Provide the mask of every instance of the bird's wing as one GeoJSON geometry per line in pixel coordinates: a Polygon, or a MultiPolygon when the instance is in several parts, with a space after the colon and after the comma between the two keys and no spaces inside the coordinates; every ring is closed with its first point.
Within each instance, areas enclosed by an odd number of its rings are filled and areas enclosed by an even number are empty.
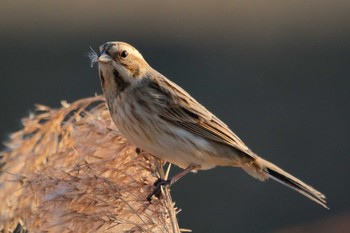
{"type": "Polygon", "coordinates": [[[153,83],[153,89],[159,93],[160,91],[162,94],[157,96],[167,96],[166,106],[162,107],[158,113],[162,119],[187,130],[192,133],[202,137],[216,142],[225,144],[243,152],[251,157],[255,157],[254,153],[242,142],[240,138],[231,131],[226,124],[225,124],[215,116],[180,87],[166,78],[157,81],[159,83],[153,83]],[[168,88],[161,88],[165,86],[168,88]]]}

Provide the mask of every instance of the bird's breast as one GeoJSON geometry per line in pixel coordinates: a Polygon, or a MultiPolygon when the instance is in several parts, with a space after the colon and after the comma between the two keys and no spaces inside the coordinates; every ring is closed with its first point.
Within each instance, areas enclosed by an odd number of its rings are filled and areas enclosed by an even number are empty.
{"type": "Polygon", "coordinates": [[[207,169],[215,166],[215,163],[211,161],[210,151],[212,150],[210,143],[206,140],[191,133],[184,129],[166,122],[158,116],[156,109],[149,103],[143,103],[136,99],[129,96],[127,93],[119,95],[111,104],[110,110],[114,109],[111,113],[112,118],[120,133],[134,145],[162,159],[170,162],[184,168],[190,165],[198,165],[202,167],[202,169],[207,169]]]}

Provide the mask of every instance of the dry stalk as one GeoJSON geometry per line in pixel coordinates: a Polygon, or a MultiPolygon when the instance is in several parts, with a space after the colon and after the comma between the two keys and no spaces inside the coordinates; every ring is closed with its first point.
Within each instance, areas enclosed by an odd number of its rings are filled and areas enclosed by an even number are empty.
{"type": "Polygon", "coordinates": [[[23,129],[11,135],[10,141],[6,144],[7,150],[1,153],[0,161],[3,165],[0,177],[0,232],[12,232],[21,225],[22,231],[35,232],[180,232],[176,217],[178,211],[173,203],[168,189],[163,190],[163,198],[153,200],[150,204],[145,198],[153,190],[153,182],[159,177],[165,176],[163,169],[163,162],[150,155],[143,152],[139,154],[135,153],[136,148],[121,137],[111,120],[103,98],[98,96],[79,100],[71,104],[62,102],[62,109],[53,109],[37,104],[37,112],[23,120],[23,129]]]}

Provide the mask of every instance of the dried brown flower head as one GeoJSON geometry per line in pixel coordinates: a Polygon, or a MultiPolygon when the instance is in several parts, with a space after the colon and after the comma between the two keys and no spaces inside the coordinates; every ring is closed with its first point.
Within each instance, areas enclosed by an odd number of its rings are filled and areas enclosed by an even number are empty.
{"type": "Polygon", "coordinates": [[[163,163],[152,156],[143,152],[139,154],[135,153],[136,148],[121,137],[111,120],[103,97],[98,96],[90,98],[82,99],[70,104],[62,102],[62,109],[53,109],[37,104],[37,113],[23,120],[23,129],[11,135],[10,141],[6,144],[7,150],[1,153],[2,167],[0,177],[0,232],[13,232],[19,223],[24,230],[31,232],[180,232],[176,217],[178,211],[175,207],[168,190],[164,190],[164,197],[150,202],[146,201],[146,197],[153,188],[153,182],[160,176],[165,176],[162,167],[163,163]]]}

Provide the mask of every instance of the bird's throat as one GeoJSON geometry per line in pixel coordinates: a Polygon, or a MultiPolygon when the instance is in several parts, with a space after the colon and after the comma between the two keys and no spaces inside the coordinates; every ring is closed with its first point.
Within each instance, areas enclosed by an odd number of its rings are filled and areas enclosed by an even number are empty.
{"type": "Polygon", "coordinates": [[[130,82],[129,82],[123,78],[121,74],[117,71],[119,70],[114,69],[113,72],[113,79],[116,89],[116,95],[118,95],[124,91],[129,85],[130,87],[130,82]]]}

